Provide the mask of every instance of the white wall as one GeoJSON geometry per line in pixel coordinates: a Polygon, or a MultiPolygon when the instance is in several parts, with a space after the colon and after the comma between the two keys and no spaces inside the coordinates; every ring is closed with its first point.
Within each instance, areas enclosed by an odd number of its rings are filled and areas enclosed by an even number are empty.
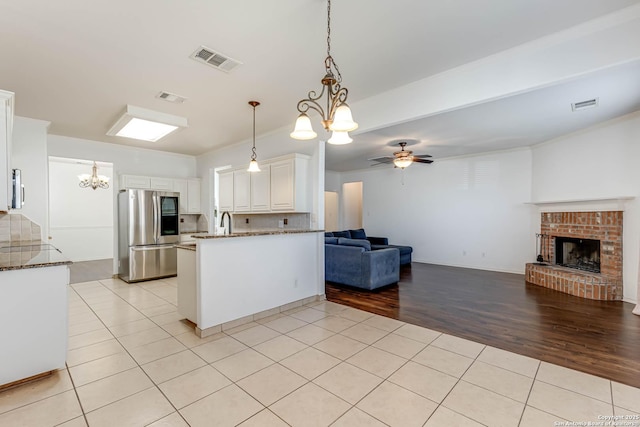
{"type": "Polygon", "coordinates": [[[92,168],[92,162],[50,157],[49,162],[49,173],[50,209],[49,214],[51,243],[59,249],[73,262],[113,258],[114,221],[113,168],[111,164],[98,163],[98,174],[110,178],[110,188],[104,189],[80,188],[78,174],[91,174],[92,168]]]}
{"type": "MultiPolygon", "coordinates": [[[[632,196],[636,198],[625,203],[623,230],[623,276],[624,300],[637,303],[638,295],[638,266],[640,258],[640,169],[637,164],[640,157],[640,113],[635,113],[605,123],[537,146],[533,148],[533,180],[532,195],[534,201],[545,201],[587,199],[627,196],[632,196]]],[[[539,225],[540,218],[538,214],[536,220],[539,225]]]]}
{"type": "Polygon", "coordinates": [[[23,181],[25,188],[25,203],[22,209],[17,211],[31,220],[41,226],[43,240],[47,240],[48,232],[48,186],[47,129],[50,122],[15,116],[14,121],[12,151],[12,168],[21,169],[23,181]]]}
{"type": "Polygon", "coordinates": [[[532,208],[524,204],[531,199],[531,154],[529,150],[512,151],[437,161],[430,165],[414,164],[403,171],[389,167],[340,174],[343,182],[363,181],[363,225],[368,235],[388,237],[391,244],[411,245],[414,249],[413,261],[510,272],[524,273],[525,263],[535,259],[535,240],[532,230],[532,208]]]}

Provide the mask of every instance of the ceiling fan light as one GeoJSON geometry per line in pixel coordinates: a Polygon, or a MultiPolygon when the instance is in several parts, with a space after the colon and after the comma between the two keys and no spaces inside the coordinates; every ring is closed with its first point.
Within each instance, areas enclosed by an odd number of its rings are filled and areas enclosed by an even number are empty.
{"type": "Polygon", "coordinates": [[[353,120],[351,111],[349,107],[346,103],[342,103],[335,111],[333,121],[329,127],[331,131],[336,131],[347,132],[355,130],[358,128],[358,124],[355,122],[353,120]]]}
{"type": "Polygon", "coordinates": [[[290,135],[292,138],[300,140],[309,140],[317,137],[317,133],[313,131],[310,119],[307,114],[301,113],[297,118],[294,130],[290,135]]]}
{"type": "Polygon", "coordinates": [[[331,138],[327,141],[329,144],[336,145],[343,145],[351,143],[353,140],[346,131],[333,131],[332,134],[331,138]]]}
{"type": "Polygon", "coordinates": [[[261,171],[258,164],[257,160],[253,159],[252,159],[247,170],[249,172],[259,172],[261,171]]]}
{"type": "Polygon", "coordinates": [[[393,162],[396,167],[403,169],[409,166],[413,163],[413,159],[412,156],[410,157],[405,157],[395,158],[393,162]]]}

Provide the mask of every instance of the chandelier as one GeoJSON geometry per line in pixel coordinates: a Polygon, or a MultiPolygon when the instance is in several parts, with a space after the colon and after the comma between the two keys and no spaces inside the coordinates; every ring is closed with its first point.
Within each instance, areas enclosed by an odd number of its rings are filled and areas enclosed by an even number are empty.
{"type": "Polygon", "coordinates": [[[315,138],[317,134],[313,129],[307,112],[312,109],[319,113],[322,119],[322,124],[326,131],[332,130],[332,137],[326,142],[338,145],[353,142],[347,132],[357,129],[358,124],[353,121],[351,111],[346,102],[348,95],[348,89],[341,86],[342,78],[340,71],[330,52],[331,44],[331,33],[330,20],[331,0],[328,0],[327,13],[327,56],[325,60],[325,76],[321,79],[322,89],[319,95],[314,89],[308,93],[308,98],[298,101],[297,108],[300,114],[297,118],[294,131],[290,135],[293,139],[306,140],[315,138]],[[326,107],[321,106],[322,98],[326,93],[326,107]]]}
{"type": "Polygon", "coordinates": [[[249,101],[248,104],[253,107],[253,144],[251,158],[247,172],[261,172],[257,161],[257,157],[255,143],[255,107],[261,104],[257,101],[249,101]]]}
{"type": "Polygon", "coordinates": [[[78,175],[78,179],[80,180],[79,185],[81,188],[85,188],[90,187],[94,190],[98,188],[105,189],[109,189],[109,177],[97,174],[97,165],[94,160],[92,170],[92,175],[84,174],[78,175]]]}

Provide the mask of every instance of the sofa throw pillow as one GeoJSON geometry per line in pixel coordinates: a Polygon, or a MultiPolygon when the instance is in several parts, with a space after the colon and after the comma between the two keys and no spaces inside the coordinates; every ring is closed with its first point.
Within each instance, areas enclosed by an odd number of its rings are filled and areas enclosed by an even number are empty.
{"type": "Polygon", "coordinates": [[[345,238],[351,238],[350,232],[347,230],[343,230],[345,231],[336,231],[332,232],[334,237],[345,238]]]}
{"type": "Polygon", "coordinates": [[[338,238],[338,244],[340,245],[351,246],[355,246],[364,248],[367,252],[371,250],[371,245],[369,241],[360,239],[338,238]]]}
{"type": "Polygon", "coordinates": [[[331,232],[326,232],[324,233],[325,237],[334,237],[333,233],[331,232]]]}
{"type": "Polygon", "coordinates": [[[325,244],[338,244],[338,238],[336,237],[325,237],[325,244]]]}
{"type": "Polygon", "coordinates": [[[366,235],[365,230],[361,228],[362,229],[352,230],[348,230],[352,239],[366,239],[366,235]]]}

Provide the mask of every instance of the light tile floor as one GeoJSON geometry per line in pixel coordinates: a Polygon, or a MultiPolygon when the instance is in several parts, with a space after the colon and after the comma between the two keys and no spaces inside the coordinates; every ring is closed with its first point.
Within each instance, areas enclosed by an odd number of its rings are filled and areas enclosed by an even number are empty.
{"type": "Polygon", "coordinates": [[[305,426],[510,426],[537,427],[562,425],[562,421],[605,423],[613,417],[629,417],[608,425],[640,426],[640,389],[628,386],[391,319],[329,302],[316,302],[200,340],[176,311],[176,278],[131,285],[110,279],[70,285],[69,299],[69,347],[67,369],[59,370],[51,377],[0,393],[0,426],[305,426]]]}

